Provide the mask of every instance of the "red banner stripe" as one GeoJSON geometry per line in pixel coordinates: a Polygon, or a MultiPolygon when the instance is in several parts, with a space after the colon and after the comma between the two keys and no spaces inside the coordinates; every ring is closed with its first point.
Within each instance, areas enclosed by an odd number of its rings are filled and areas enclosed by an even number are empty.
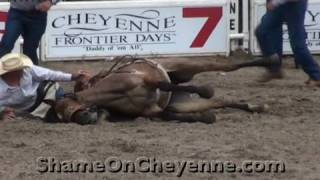
{"type": "Polygon", "coordinates": [[[6,22],[7,20],[7,14],[9,13],[5,12],[0,12],[0,22],[6,22]]]}
{"type": "Polygon", "coordinates": [[[191,46],[191,48],[196,48],[203,47],[216,27],[223,15],[223,7],[207,7],[205,8],[184,8],[183,11],[183,17],[190,18],[194,18],[194,17],[198,18],[202,18],[207,17],[208,19],[194,40],[191,46]]]}

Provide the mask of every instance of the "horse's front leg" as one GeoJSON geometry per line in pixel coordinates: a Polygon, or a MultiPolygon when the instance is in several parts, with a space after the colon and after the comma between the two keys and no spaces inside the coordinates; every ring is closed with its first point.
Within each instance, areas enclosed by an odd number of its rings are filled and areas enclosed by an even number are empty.
{"type": "Polygon", "coordinates": [[[214,99],[204,99],[201,98],[197,99],[193,99],[192,101],[176,102],[172,102],[167,108],[167,110],[175,112],[186,113],[199,112],[206,111],[210,109],[232,108],[237,109],[238,109],[250,112],[259,112],[257,113],[265,112],[268,108],[267,104],[261,105],[255,105],[247,103],[239,103],[231,101],[225,101],[214,99]]]}
{"type": "Polygon", "coordinates": [[[246,103],[240,103],[232,101],[221,100],[217,99],[206,99],[202,98],[194,97],[187,93],[174,93],[172,99],[170,103],[167,107],[166,110],[179,113],[188,113],[203,112],[211,109],[232,108],[240,109],[245,111],[252,112],[262,112],[267,110],[269,106],[265,105],[254,105],[246,103]]]}
{"type": "Polygon", "coordinates": [[[216,121],[216,117],[214,113],[209,111],[204,112],[192,113],[179,113],[165,110],[159,114],[159,117],[167,121],[177,120],[180,122],[185,122],[189,123],[200,122],[208,124],[214,123],[216,121]]]}

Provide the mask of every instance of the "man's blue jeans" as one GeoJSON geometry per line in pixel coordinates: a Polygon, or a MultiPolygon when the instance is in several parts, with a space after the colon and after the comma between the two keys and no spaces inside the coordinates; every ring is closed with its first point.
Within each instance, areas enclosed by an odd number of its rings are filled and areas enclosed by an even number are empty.
{"type": "MultiPolygon", "coordinates": [[[[294,56],[296,60],[301,66],[305,72],[309,75],[311,79],[316,80],[320,80],[320,69],[318,64],[312,56],[306,44],[306,31],[304,25],[305,15],[307,8],[308,0],[300,0],[296,2],[289,2],[276,8],[276,9],[267,12],[263,17],[260,24],[256,30],[256,36],[261,49],[264,56],[267,57],[277,53],[281,58],[282,52],[282,45],[283,37],[282,28],[283,22],[287,24],[289,34],[290,42],[294,56]]],[[[270,70],[276,71],[281,68],[278,66],[273,68],[270,70]]]]}
{"type": "Polygon", "coordinates": [[[8,18],[6,23],[5,32],[1,41],[0,46],[0,58],[6,54],[11,52],[13,48],[16,41],[21,34],[24,40],[23,49],[23,53],[28,56],[32,60],[34,64],[38,64],[39,60],[38,61],[37,50],[41,38],[45,31],[47,22],[47,13],[38,11],[34,11],[28,12],[15,9],[11,8],[8,13],[8,18]]]}

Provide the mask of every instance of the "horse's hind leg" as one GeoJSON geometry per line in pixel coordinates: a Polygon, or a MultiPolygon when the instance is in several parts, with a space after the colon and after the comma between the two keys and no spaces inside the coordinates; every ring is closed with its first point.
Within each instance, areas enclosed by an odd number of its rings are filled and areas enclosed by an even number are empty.
{"type": "Polygon", "coordinates": [[[172,112],[185,113],[190,113],[201,112],[206,111],[212,109],[229,108],[233,108],[242,110],[250,112],[263,112],[267,110],[268,106],[266,105],[254,105],[246,103],[238,103],[230,101],[225,101],[213,99],[192,98],[190,96],[184,95],[186,96],[179,97],[175,97],[175,98],[169,105],[169,106],[165,109],[172,112]]]}
{"type": "Polygon", "coordinates": [[[211,109],[226,108],[235,108],[251,112],[262,112],[266,110],[267,106],[252,105],[244,103],[238,103],[222,101],[218,101],[210,99],[188,99],[188,100],[177,102],[171,102],[167,108],[160,114],[160,117],[167,120],[178,120],[181,122],[196,122],[211,123],[215,122],[216,118],[214,112],[210,111],[211,109]]]}
{"type": "Polygon", "coordinates": [[[164,111],[160,115],[161,118],[168,120],[178,120],[182,122],[196,122],[211,123],[215,122],[216,118],[214,113],[210,109],[227,108],[235,108],[251,112],[261,112],[265,111],[267,107],[265,106],[252,105],[243,103],[236,103],[232,102],[220,101],[210,99],[192,98],[186,93],[184,94],[180,94],[173,97],[172,101],[164,111]]]}
{"type": "Polygon", "coordinates": [[[176,103],[172,103],[167,109],[170,111],[187,113],[194,112],[198,112],[205,111],[211,109],[232,108],[238,109],[250,112],[263,112],[267,110],[268,106],[266,105],[255,105],[247,103],[240,103],[223,101],[219,101],[211,99],[198,99],[196,100],[191,101],[193,102],[176,103]]]}
{"type": "Polygon", "coordinates": [[[208,112],[192,113],[180,113],[168,111],[163,111],[160,115],[161,118],[168,121],[175,120],[177,120],[181,122],[186,122],[190,123],[197,122],[201,122],[209,124],[215,122],[216,118],[215,114],[212,112],[206,111],[208,112]]]}
{"type": "Polygon", "coordinates": [[[185,63],[178,62],[173,69],[176,69],[168,72],[168,74],[173,83],[177,84],[179,83],[183,83],[191,81],[195,75],[202,72],[215,71],[229,71],[234,70],[236,69],[235,65],[231,64],[222,64],[204,63],[184,62],[185,63]]]}
{"type": "Polygon", "coordinates": [[[184,85],[178,85],[166,82],[158,82],[151,85],[154,86],[152,87],[158,88],[162,91],[170,92],[168,91],[175,92],[182,92],[182,93],[186,92],[191,93],[195,93],[199,95],[200,97],[205,98],[211,98],[214,94],[214,89],[209,86],[202,86],[184,85]]]}

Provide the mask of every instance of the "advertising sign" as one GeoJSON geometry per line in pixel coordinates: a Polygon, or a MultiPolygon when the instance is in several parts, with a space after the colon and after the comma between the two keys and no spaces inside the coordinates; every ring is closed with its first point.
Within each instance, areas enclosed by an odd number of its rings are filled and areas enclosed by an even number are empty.
{"type": "Polygon", "coordinates": [[[42,53],[45,60],[94,59],[120,55],[164,55],[209,54],[227,54],[229,45],[228,42],[228,30],[227,1],[222,0],[216,1],[207,1],[151,1],[146,4],[134,4],[138,2],[129,3],[124,1],[112,2],[108,1],[100,2],[63,2],[49,11],[48,18],[48,24],[42,47],[42,53]]]}

